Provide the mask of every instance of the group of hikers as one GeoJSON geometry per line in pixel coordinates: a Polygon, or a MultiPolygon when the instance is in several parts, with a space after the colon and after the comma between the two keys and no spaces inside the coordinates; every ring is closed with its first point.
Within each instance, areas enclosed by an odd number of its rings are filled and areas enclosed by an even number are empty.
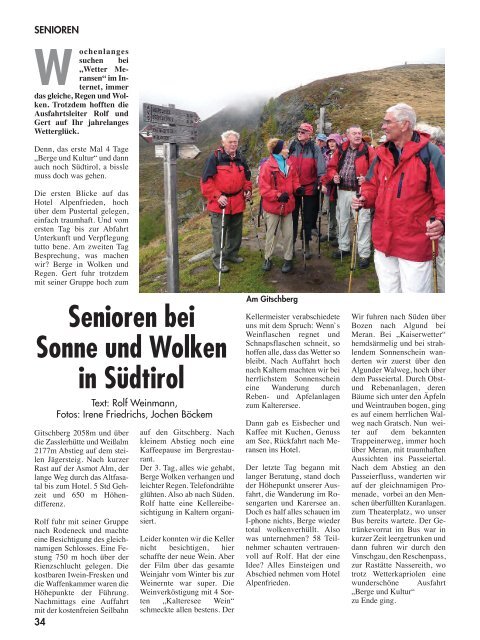
{"type": "MultiPolygon", "coordinates": [[[[375,148],[369,136],[364,136],[360,126],[353,124],[343,134],[314,134],[313,126],[306,122],[299,125],[295,138],[289,143],[281,138],[271,138],[267,144],[269,154],[260,164],[258,182],[266,228],[263,271],[272,270],[272,258],[278,238],[282,236],[283,258],[282,273],[287,274],[293,271],[296,241],[300,231],[304,264],[311,258],[312,236],[333,246],[332,258],[341,260],[347,257],[362,270],[369,267],[373,242],[375,267],[381,293],[410,292],[444,292],[445,175],[443,130],[417,121],[414,109],[405,103],[399,103],[387,109],[382,124],[384,135],[375,148]],[[318,215],[327,215],[327,232],[321,234],[318,215]]],[[[228,263],[238,264],[244,261],[239,252],[242,240],[243,213],[252,196],[251,170],[239,150],[239,133],[231,130],[222,133],[222,145],[207,157],[201,180],[201,188],[211,219],[213,243],[213,265],[220,275],[229,271],[228,263]]]]}

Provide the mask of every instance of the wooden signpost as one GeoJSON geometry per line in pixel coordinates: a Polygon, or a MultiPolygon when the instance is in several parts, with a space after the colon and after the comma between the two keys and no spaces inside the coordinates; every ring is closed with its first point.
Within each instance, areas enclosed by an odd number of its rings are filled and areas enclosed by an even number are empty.
{"type": "Polygon", "coordinates": [[[173,105],[161,106],[144,103],[143,108],[144,122],[148,123],[140,132],[141,137],[150,143],[156,143],[156,157],[162,157],[164,161],[165,224],[166,230],[167,264],[167,292],[179,292],[179,267],[176,166],[177,154],[181,157],[194,158],[199,152],[198,148],[192,144],[197,140],[199,116],[194,112],[177,109],[173,105]],[[158,144],[163,142],[161,154],[157,154],[158,144]]]}

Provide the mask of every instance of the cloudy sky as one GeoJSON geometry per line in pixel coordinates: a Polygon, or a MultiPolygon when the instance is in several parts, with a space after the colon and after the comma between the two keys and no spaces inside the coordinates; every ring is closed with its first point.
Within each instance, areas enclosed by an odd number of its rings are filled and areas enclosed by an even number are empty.
{"type": "Polygon", "coordinates": [[[367,7],[359,4],[341,3],[342,14],[329,15],[319,9],[326,4],[305,0],[301,3],[244,0],[240,3],[211,0],[187,8],[173,4],[165,15],[168,24],[177,26],[147,35],[152,26],[145,25],[144,45],[139,53],[140,61],[138,78],[141,100],[158,104],[174,103],[177,107],[195,111],[204,119],[229,104],[257,97],[268,98],[318,79],[353,72],[409,63],[444,63],[444,49],[436,46],[433,38],[417,37],[417,31],[389,35],[382,27],[383,21],[391,25],[393,19],[400,20],[399,4],[385,10],[385,3],[368,2],[368,12],[361,10],[361,16],[348,13],[348,6],[367,7]],[[382,14],[380,18],[375,17],[377,5],[382,14]]]}

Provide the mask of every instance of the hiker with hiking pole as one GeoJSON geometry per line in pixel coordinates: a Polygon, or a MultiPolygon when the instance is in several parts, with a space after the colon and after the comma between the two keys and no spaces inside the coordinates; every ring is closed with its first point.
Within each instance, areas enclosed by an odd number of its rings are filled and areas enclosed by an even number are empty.
{"type": "Polygon", "coordinates": [[[201,191],[207,202],[207,208],[211,217],[213,248],[213,265],[216,270],[225,273],[229,271],[229,267],[225,262],[236,264],[243,263],[243,258],[238,255],[242,239],[243,215],[246,201],[250,200],[252,191],[251,172],[245,160],[238,150],[239,134],[231,129],[222,134],[222,145],[209,155],[204,166],[201,182],[201,191]]]}
{"type": "MultiPolygon", "coordinates": [[[[325,196],[320,184],[317,194],[318,199],[317,212],[314,222],[314,228],[312,228],[312,235],[317,233],[318,254],[319,258],[321,255],[320,239],[322,235],[321,230],[322,222],[321,218],[324,207],[324,202],[325,196]],[[316,227],[318,222],[318,228],[316,227]]],[[[325,167],[327,166],[329,158],[329,151],[327,141],[327,135],[323,133],[317,133],[315,137],[315,144],[321,151],[324,159],[325,167]]]]}
{"type": "Polygon", "coordinates": [[[318,210],[318,190],[321,185],[320,181],[326,170],[324,157],[322,151],[311,139],[313,132],[313,126],[308,123],[302,123],[297,130],[297,139],[292,142],[289,149],[289,158],[297,172],[301,186],[305,188],[303,195],[295,195],[295,207],[293,213],[293,235],[294,245],[297,237],[300,209],[302,205],[304,223],[303,230],[303,253],[306,260],[311,258],[310,244],[312,237],[312,230],[316,225],[316,218],[318,210]]]}
{"type": "MultiPolygon", "coordinates": [[[[375,156],[375,151],[362,140],[362,128],[357,125],[351,125],[347,130],[347,141],[336,150],[329,161],[326,175],[322,181],[324,185],[333,184],[337,190],[337,201],[336,214],[338,230],[338,250],[332,254],[332,258],[339,259],[350,255],[350,221],[352,214],[352,199],[363,180],[375,156]]],[[[362,207],[358,220],[357,231],[357,247],[359,258],[358,263],[360,268],[368,268],[370,263],[371,243],[371,213],[369,207],[362,207]]]]}
{"type": "Polygon", "coordinates": [[[429,141],[429,136],[415,130],[416,116],[414,109],[405,103],[399,103],[386,110],[382,126],[386,136],[385,143],[377,147],[376,154],[365,180],[361,187],[361,196],[353,199],[352,204],[363,207],[376,207],[372,230],[372,237],[375,250],[374,259],[381,293],[432,293],[432,243],[444,235],[445,225],[445,171],[444,156],[438,148],[429,141]]]}
{"type": "Polygon", "coordinates": [[[271,258],[280,232],[283,239],[283,251],[284,263],[281,269],[282,273],[290,273],[293,268],[293,222],[292,213],[295,207],[295,194],[299,195],[305,191],[301,186],[296,170],[288,156],[288,148],[284,141],[278,138],[273,138],[268,141],[267,145],[270,155],[261,167],[258,182],[266,223],[266,234],[264,260],[262,268],[265,271],[270,271],[272,267],[271,258]]]}

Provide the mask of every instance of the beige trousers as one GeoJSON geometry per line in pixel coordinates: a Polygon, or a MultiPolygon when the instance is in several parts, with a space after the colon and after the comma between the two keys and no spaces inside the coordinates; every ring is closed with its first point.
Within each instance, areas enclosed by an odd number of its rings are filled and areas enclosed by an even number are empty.
{"type": "Polygon", "coordinates": [[[281,235],[283,239],[283,256],[285,260],[293,260],[293,221],[291,213],[284,216],[264,212],[265,216],[266,228],[265,253],[265,259],[269,259],[272,255],[279,237],[281,235]]]}

